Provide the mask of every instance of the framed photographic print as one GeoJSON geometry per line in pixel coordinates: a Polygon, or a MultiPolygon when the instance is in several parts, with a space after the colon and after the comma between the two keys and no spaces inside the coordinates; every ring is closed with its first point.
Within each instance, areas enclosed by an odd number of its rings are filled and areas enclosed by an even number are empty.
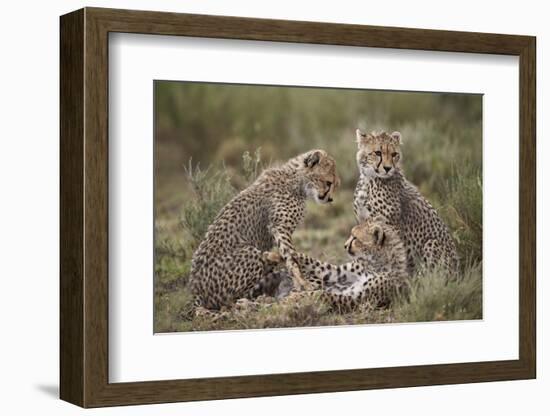
{"type": "Polygon", "coordinates": [[[90,8],[61,16],[61,352],[61,399],[85,407],[91,407],[522,379],[536,377],[535,288],[535,113],[535,37],[90,8]]]}

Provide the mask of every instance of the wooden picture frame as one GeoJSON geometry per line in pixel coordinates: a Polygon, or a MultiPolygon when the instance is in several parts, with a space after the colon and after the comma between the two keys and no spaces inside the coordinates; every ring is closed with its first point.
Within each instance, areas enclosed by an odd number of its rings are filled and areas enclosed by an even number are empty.
{"type": "Polygon", "coordinates": [[[60,395],[62,399],[83,407],[91,407],[344,391],[536,378],[536,278],[535,271],[536,235],[535,54],[535,37],[337,24],[92,8],[86,8],[62,16],[60,20],[61,107],[60,134],[61,145],[60,348],[60,395]],[[108,35],[115,32],[355,46],[510,55],[519,56],[520,176],[519,331],[519,359],[515,360],[298,373],[123,383],[108,383],[108,171],[108,35]]]}

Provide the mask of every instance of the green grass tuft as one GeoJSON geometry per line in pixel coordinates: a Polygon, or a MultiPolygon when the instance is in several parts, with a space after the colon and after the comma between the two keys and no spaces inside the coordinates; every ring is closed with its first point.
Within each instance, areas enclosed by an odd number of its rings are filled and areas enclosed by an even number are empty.
{"type": "Polygon", "coordinates": [[[482,259],[482,235],[483,231],[482,224],[482,179],[480,170],[466,168],[456,169],[445,183],[445,204],[442,213],[445,219],[453,231],[453,236],[457,244],[459,252],[464,261],[473,260],[480,262],[482,259]]]}
{"type": "Polygon", "coordinates": [[[424,271],[411,281],[409,293],[397,299],[391,309],[396,322],[422,322],[456,320],[470,320],[482,318],[482,272],[480,262],[464,266],[464,270],[459,278],[447,278],[444,272],[439,270],[431,271],[424,271]]]}
{"type": "Polygon", "coordinates": [[[192,239],[191,248],[195,248],[203,237],[206,232],[209,225],[214,219],[223,206],[236,194],[236,190],[231,184],[231,179],[225,168],[217,170],[210,168],[202,170],[199,165],[193,166],[190,159],[188,168],[186,169],[187,177],[193,193],[188,199],[184,205],[181,213],[181,225],[183,229],[192,239]]]}

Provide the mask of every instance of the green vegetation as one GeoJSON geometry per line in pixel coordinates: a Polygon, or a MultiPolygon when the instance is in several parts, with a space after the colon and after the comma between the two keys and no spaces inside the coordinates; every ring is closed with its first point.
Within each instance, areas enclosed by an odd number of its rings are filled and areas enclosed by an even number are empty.
{"type": "Polygon", "coordinates": [[[474,95],[415,93],[299,88],[287,88],[209,84],[156,82],[155,181],[155,332],[166,332],[196,330],[262,328],[467,319],[480,319],[482,311],[482,182],[481,97],[474,95]],[[308,203],[305,221],[294,234],[297,249],[330,262],[347,261],[343,245],[355,220],[352,208],[353,191],[357,178],[354,131],[357,126],[368,129],[400,130],[403,136],[403,164],[406,175],[434,205],[449,226],[458,245],[463,269],[460,278],[448,281],[438,272],[422,273],[412,280],[409,296],[398,299],[388,310],[360,310],[346,314],[333,313],[317,296],[294,296],[277,302],[268,298],[242,303],[216,317],[191,315],[191,298],[187,286],[191,257],[207,228],[221,207],[255,178],[264,167],[313,148],[324,148],[335,157],[342,185],[330,207],[308,203]]]}

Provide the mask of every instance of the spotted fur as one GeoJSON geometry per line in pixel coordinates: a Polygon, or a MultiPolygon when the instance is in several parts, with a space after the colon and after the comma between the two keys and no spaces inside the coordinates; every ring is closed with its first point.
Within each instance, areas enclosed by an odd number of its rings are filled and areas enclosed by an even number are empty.
{"type": "Polygon", "coordinates": [[[389,305],[395,293],[406,286],[408,280],[407,265],[407,258],[405,249],[397,231],[385,223],[384,218],[369,219],[352,229],[351,235],[345,244],[346,250],[353,260],[345,264],[337,265],[322,262],[303,254],[299,254],[298,261],[306,279],[312,282],[316,288],[321,289],[324,297],[333,307],[340,311],[348,311],[356,308],[361,305],[375,308],[389,305]]]}
{"type": "Polygon", "coordinates": [[[242,191],[223,208],[209,227],[205,236],[193,256],[191,270],[191,289],[195,299],[195,306],[213,310],[232,305],[237,299],[254,297],[261,291],[264,285],[271,285],[272,281],[265,283],[273,273],[273,265],[279,261],[270,259],[270,251],[275,245],[291,276],[296,288],[309,288],[310,284],[304,280],[295,261],[297,254],[292,241],[292,234],[303,218],[306,199],[312,199],[322,204],[331,202],[333,192],[339,183],[334,161],[324,150],[313,150],[296,157],[281,166],[265,170],[252,185],[242,191]]]}
{"type": "Polygon", "coordinates": [[[414,272],[420,265],[430,268],[441,266],[454,273],[458,269],[459,261],[455,243],[446,225],[433,207],[405,177],[401,169],[401,134],[397,132],[390,134],[384,132],[367,134],[357,130],[356,136],[358,145],[357,160],[360,172],[360,178],[357,184],[354,196],[354,210],[357,219],[360,223],[373,216],[381,216],[389,224],[397,229],[405,246],[408,259],[409,271],[414,272]]]}

